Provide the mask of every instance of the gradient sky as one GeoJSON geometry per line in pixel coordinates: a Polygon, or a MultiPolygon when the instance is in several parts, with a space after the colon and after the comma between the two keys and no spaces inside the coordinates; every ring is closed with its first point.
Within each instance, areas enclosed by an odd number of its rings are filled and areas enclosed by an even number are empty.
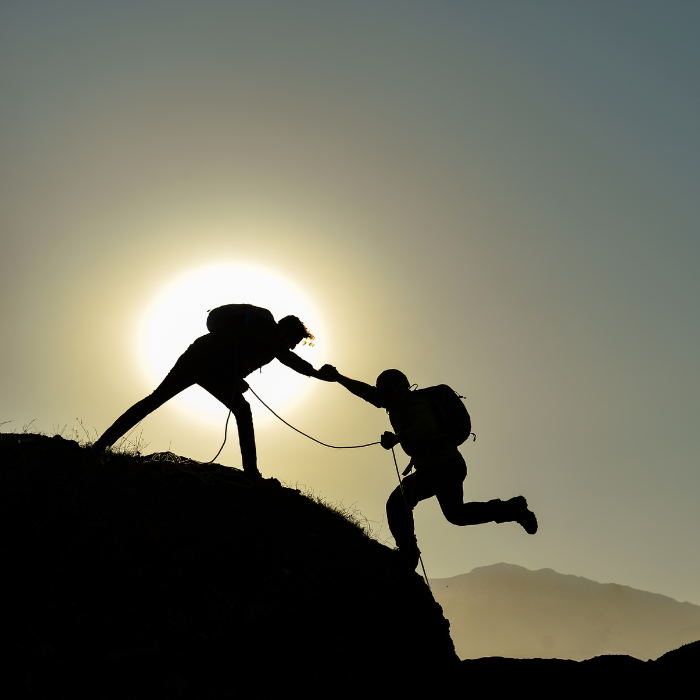
{"type": "MultiPolygon", "coordinates": [[[[465,495],[472,501],[524,494],[540,519],[540,533],[530,538],[517,525],[450,526],[433,500],[416,509],[417,531],[430,577],[447,577],[500,561],[634,586],[700,604],[698,424],[700,152],[700,3],[667,1],[297,2],[5,1],[0,4],[0,281],[2,297],[0,420],[4,431],[84,426],[99,433],[160,381],[144,360],[149,309],[181,280],[218,265],[272,276],[290,289],[271,310],[279,319],[295,298],[306,298],[318,342],[299,353],[318,367],[329,361],[350,376],[370,382],[386,367],[398,367],[420,386],[446,382],[466,396],[478,440],[461,448],[469,466],[465,495]]],[[[255,409],[261,471],[359,509],[385,540],[384,503],[397,480],[390,454],[379,447],[337,452],[312,443],[255,409]]],[[[324,441],[342,445],[374,441],[389,425],[386,415],[334,385],[308,380],[276,407],[290,422],[324,441]]],[[[212,459],[221,444],[226,411],[193,408],[194,387],[140,424],[149,452],[169,449],[202,460],[212,459]]],[[[169,364],[205,329],[206,305],[186,339],[164,345],[169,364]]],[[[240,466],[235,430],[219,461],[240,466]]],[[[232,272],[231,297],[223,292],[219,303],[258,302],[257,295],[241,298],[232,272]]],[[[250,380],[264,399],[262,377],[275,376],[272,366],[250,380]]]]}

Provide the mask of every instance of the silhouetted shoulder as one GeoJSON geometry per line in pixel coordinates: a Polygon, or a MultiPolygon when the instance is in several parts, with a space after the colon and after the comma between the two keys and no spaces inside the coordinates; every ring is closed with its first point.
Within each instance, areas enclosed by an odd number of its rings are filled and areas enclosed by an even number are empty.
{"type": "Polygon", "coordinates": [[[378,408],[386,408],[381,401],[377,388],[369,384],[359,383],[363,385],[359,388],[359,392],[356,392],[358,396],[374,406],[378,408]]]}

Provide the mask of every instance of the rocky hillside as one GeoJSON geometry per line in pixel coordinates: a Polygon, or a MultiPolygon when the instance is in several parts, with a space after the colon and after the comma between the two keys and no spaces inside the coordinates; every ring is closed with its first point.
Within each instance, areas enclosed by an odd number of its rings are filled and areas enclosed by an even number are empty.
{"type": "Polygon", "coordinates": [[[310,697],[444,696],[466,692],[536,692],[541,697],[560,697],[564,688],[585,692],[666,689],[696,681],[700,643],[685,646],[647,664],[629,656],[604,656],[581,662],[550,659],[486,658],[459,662],[441,609],[420,576],[403,568],[389,549],[370,538],[352,519],[293,489],[269,481],[249,489],[238,471],[214,465],[203,467],[173,455],[94,455],[73,441],[36,435],[0,434],[0,511],[3,515],[5,592],[2,631],[4,687],[12,689],[11,697],[45,698],[64,695],[92,700],[134,698],[223,698],[303,694],[310,697]]]}
{"type": "Polygon", "coordinates": [[[359,526],[305,494],[270,481],[248,489],[239,471],[209,464],[207,470],[172,455],[145,457],[112,454],[94,455],[73,441],[36,435],[0,435],[1,505],[9,540],[11,624],[4,627],[17,683],[32,697],[49,697],[58,686],[93,697],[230,697],[231,689],[251,686],[262,693],[283,688],[373,684],[377,688],[417,682],[438,670],[442,675],[459,666],[449,634],[449,626],[420,575],[405,570],[390,549],[369,538],[359,526]]]}

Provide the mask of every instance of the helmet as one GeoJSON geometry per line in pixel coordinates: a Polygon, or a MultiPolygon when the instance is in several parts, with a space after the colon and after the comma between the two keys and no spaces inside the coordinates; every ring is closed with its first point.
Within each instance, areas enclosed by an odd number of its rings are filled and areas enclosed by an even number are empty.
{"type": "Polygon", "coordinates": [[[396,369],[387,369],[378,376],[376,382],[376,389],[382,394],[392,396],[401,393],[405,390],[410,388],[410,383],[406,376],[400,371],[396,369]]]}

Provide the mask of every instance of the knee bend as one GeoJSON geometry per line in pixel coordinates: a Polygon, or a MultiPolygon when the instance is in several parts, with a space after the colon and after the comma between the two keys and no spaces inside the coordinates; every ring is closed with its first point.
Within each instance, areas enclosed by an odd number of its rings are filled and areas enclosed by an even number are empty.
{"type": "Polygon", "coordinates": [[[407,507],[411,512],[415,507],[416,503],[412,501],[409,494],[405,494],[397,487],[392,493],[387,501],[386,507],[387,513],[392,512],[397,512],[405,513],[407,507]]]}
{"type": "Polygon", "coordinates": [[[403,496],[400,490],[396,488],[390,495],[388,499],[386,504],[386,508],[387,512],[389,512],[398,509],[398,508],[405,509],[405,506],[403,502],[403,496]]]}
{"type": "Polygon", "coordinates": [[[451,512],[443,513],[448,523],[458,526],[463,526],[470,523],[465,522],[465,517],[461,513],[451,512]]]}

